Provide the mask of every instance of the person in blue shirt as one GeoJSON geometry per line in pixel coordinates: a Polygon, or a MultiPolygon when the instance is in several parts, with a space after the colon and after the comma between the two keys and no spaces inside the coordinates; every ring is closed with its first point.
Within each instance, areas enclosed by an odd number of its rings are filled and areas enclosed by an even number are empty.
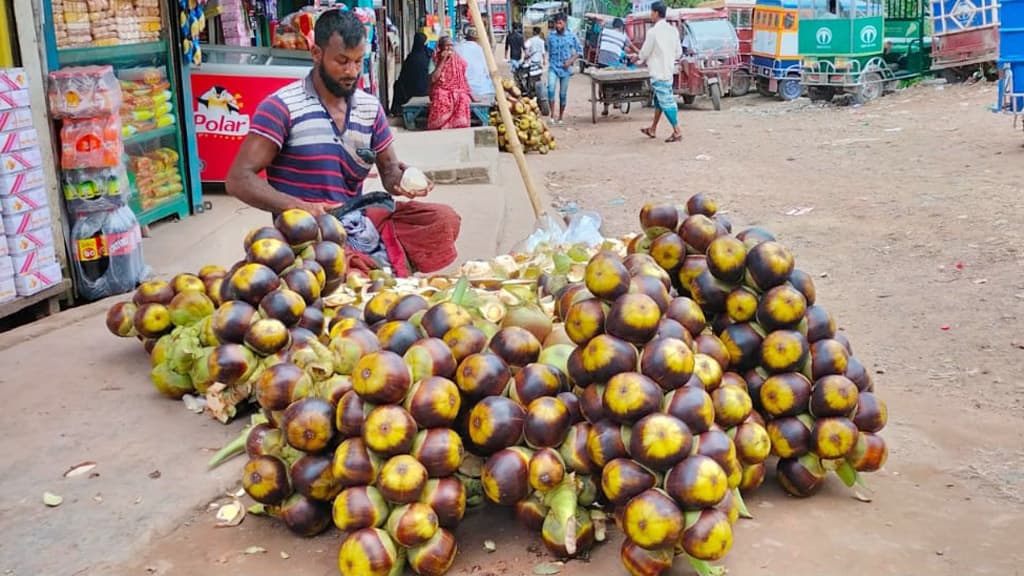
{"type": "Polygon", "coordinates": [[[547,40],[547,50],[549,57],[548,94],[551,105],[552,120],[555,116],[555,90],[557,85],[559,95],[557,125],[564,125],[564,114],[567,101],[568,89],[573,67],[582,54],[583,50],[576,35],[566,30],[566,19],[564,15],[559,15],[555,18],[554,31],[549,34],[547,40]]]}

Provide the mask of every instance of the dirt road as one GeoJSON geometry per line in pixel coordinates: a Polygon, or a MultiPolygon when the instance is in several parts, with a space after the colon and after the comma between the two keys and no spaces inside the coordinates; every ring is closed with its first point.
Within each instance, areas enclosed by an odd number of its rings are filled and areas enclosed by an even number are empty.
{"type": "MultiPolygon", "coordinates": [[[[1004,118],[987,111],[995,97],[992,86],[917,87],[859,108],[776,102],[753,96],[727,101],[725,110],[713,113],[707,100],[681,112],[685,138],[681,145],[649,140],[639,133],[651,111],[634,107],[632,114],[591,125],[584,81],[576,79],[568,128],[558,128],[559,148],[546,157],[531,157],[531,164],[559,204],[601,212],[608,235],[634,230],[638,211],[645,202],[681,202],[695,191],[712,193],[737,227],[755,224],[768,227],[793,249],[799,266],[815,277],[819,302],[828,307],[875,378],[877,389],[889,404],[890,422],[885,434],[891,449],[887,468],[869,477],[872,502],[858,502],[834,477],[814,499],[800,501],[784,496],[772,481],[747,500],[756,519],[738,523],[734,547],[723,563],[733,574],[794,576],[849,573],[917,575],[1018,574],[1024,558],[1019,544],[1024,525],[1024,387],[1018,375],[1024,370],[1024,204],[1020,200],[1024,170],[1024,137],[1004,118]]],[[[198,510],[171,533],[155,538],[127,563],[95,567],[89,574],[222,574],[227,575],[336,574],[337,533],[300,541],[273,523],[252,516],[235,529],[214,529],[212,511],[198,510]],[[249,546],[262,546],[266,553],[244,554],[249,546]]],[[[462,551],[452,575],[532,575],[535,564],[549,560],[534,538],[494,511],[476,514],[458,530],[462,551]],[[497,542],[497,552],[483,552],[484,538],[497,542]]],[[[567,564],[561,574],[620,574],[617,534],[589,560],[567,564]]],[[[689,573],[679,565],[672,574],[689,573]]]]}

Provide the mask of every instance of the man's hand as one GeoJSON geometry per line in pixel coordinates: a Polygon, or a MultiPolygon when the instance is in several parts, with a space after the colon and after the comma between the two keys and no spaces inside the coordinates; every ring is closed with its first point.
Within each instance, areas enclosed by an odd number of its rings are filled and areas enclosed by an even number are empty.
{"type": "Polygon", "coordinates": [[[402,188],[401,181],[408,165],[399,161],[393,145],[388,147],[377,156],[377,164],[383,186],[386,191],[392,195],[413,199],[426,196],[435,189],[433,183],[428,177],[426,189],[410,191],[402,188]]]}
{"type": "Polygon", "coordinates": [[[306,211],[315,216],[320,216],[326,214],[342,205],[340,204],[322,203],[299,201],[298,200],[296,208],[306,211]]]}
{"type": "MultiPolygon", "coordinates": [[[[391,191],[392,195],[405,197],[411,199],[421,198],[427,196],[434,188],[434,182],[427,177],[427,187],[422,190],[410,191],[404,190],[401,186],[400,182],[394,186],[393,190],[391,191]]],[[[402,174],[409,166],[402,162],[399,162],[398,165],[402,174]]]]}
{"type": "Polygon", "coordinates": [[[393,193],[393,195],[401,196],[406,198],[413,199],[424,197],[428,195],[433,190],[434,186],[431,181],[428,185],[427,189],[418,191],[405,191],[400,187],[396,187],[396,189],[393,193]]]}

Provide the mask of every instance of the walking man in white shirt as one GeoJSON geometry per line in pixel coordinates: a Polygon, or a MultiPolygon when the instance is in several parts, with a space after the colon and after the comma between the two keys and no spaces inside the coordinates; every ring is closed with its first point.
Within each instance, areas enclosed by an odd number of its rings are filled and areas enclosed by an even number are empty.
{"type": "Polygon", "coordinates": [[[651,139],[656,138],[656,131],[663,113],[673,128],[673,134],[665,141],[668,143],[681,141],[681,130],[678,123],[678,109],[673,90],[673,78],[678,62],[682,55],[682,48],[679,31],[666,20],[667,8],[663,2],[657,1],[651,5],[651,17],[655,23],[647,32],[638,60],[647,65],[651,78],[656,104],[652,126],[640,130],[651,139]]]}
{"type": "Polygon", "coordinates": [[[525,43],[523,51],[523,65],[530,67],[531,70],[538,70],[543,71],[546,64],[546,50],[545,41],[541,34],[541,28],[536,26],[532,30],[532,35],[525,43]]]}

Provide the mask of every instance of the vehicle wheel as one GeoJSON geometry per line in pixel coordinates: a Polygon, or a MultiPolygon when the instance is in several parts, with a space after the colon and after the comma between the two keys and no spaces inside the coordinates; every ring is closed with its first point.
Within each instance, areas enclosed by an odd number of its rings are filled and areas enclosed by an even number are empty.
{"type": "Polygon", "coordinates": [[[998,78],[998,68],[995,62],[988,62],[982,65],[983,74],[986,80],[990,82],[995,82],[998,78]]]}
{"type": "Polygon", "coordinates": [[[825,102],[831,101],[834,95],[834,89],[831,87],[810,86],[808,90],[809,97],[812,102],[824,101],[825,102]]]}
{"type": "Polygon", "coordinates": [[[750,91],[751,79],[750,75],[745,70],[737,70],[732,77],[730,92],[730,96],[738,97],[746,95],[750,91]]]}
{"type": "Polygon", "coordinates": [[[620,104],[620,111],[623,115],[628,114],[629,114],[631,107],[631,103],[629,102],[623,102],[625,103],[620,104]]]}
{"type": "Polygon", "coordinates": [[[875,99],[881,96],[883,87],[882,78],[880,74],[876,72],[866,72],[861,76],[860,85],[855,94],[855,98],[857,102],[862,104],[875,99]]]}
{"type": "Polygon", "coordinates": [[[692,105],[695,100],[695,96],[693,95],[682,95],[682,98],[685,105],[692,105]]]}
{"type": "Polygon", "coordinates": [[[967,77],[958,69],[953,68],[949,69],[944,69],[939,72],[939,76],[945,80],[949,84],[956,84],[963,83],[967,77]]]}
{"type": "Polygon", "coordinates": [[[548,101],[546,98],[538,101],[538,103],[542,116],[550,116],[550,106],[548,101]]]}
{"type": "Polygon", "coordinates": [[[717,83],[709,85],[709,95],[712,101],[713,106],[714,110],[718,111],[721,110],[721,85],[717,83]]]}
{"type": "Polygon", "coordinates": [[[791,101],[800,97],[802,92],[802,88],[800,84],[799,78],[792,77],[788,77],[779,81],[778,96],[785,101],[791,101]]]}

